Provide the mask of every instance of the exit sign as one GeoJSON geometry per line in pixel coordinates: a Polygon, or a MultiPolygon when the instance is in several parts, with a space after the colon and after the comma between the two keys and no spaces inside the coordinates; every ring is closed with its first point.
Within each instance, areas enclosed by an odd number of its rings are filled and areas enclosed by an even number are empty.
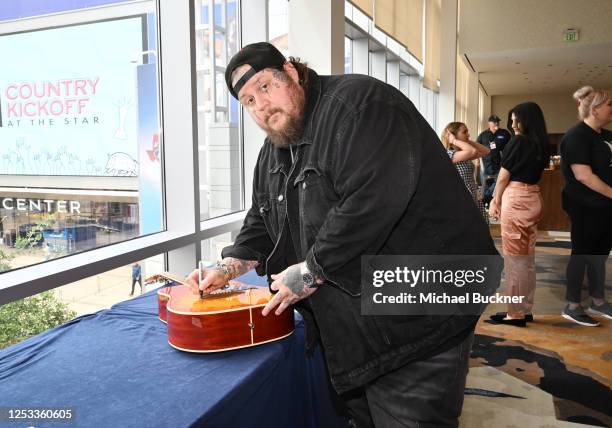
{"type": "Polygon", "coordinates": [[[564,32],[564,41],[568,42],[572,42],[580,40],[579,39],[579,30],[575,29],[566,29],[564,32]]]}

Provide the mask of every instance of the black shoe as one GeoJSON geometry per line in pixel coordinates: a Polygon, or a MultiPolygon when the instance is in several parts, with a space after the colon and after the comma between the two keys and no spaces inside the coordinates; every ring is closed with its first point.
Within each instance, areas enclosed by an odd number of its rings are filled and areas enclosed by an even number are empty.
{"type": "Polygon", "coordinates": [[[526,327],[527,323],[525,318],[509,319],[504,318],[500,317],[499,318],[494,315],[490,316],[490,320],[489,322],[493,324],[502,324],[515,326],[520,327],[526,327]]]}
{"type": "MultiPolygon", "coordinates": [[[[497,321],[501,320],[507,317],[507,312],[499,312],[495,314],[490,316],[490,319],[497,321]]],[[[526,314],[525,317],[525,321],[528,322],[533,322],[534,320],[533,315],[531,314],[526,314]]]]}
{"type": "Polygon", "coordinates": [[[604,317],[608,319],[612,319],[612,306],[609,302],[605,302],[601,305],[595,305],[593,302],[588,309],[589,312],[595,315],[603,316],[604,317]]]}
{"type": "Polygon", "coordinates": [[[600,323],[592,318],[584,312],[583,308],[580,306],[573,310],[569,308],[568,304],[562,313],[562,316],[566,319],[576,322],[578,324],[585,326],[595,327],[600,325],[600,323]]]}

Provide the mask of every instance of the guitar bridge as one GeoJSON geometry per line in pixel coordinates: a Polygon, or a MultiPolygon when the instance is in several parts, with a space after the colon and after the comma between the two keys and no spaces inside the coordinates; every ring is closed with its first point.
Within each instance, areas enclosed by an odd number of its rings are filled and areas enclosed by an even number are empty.
{"type": "Polygon", "coordinates": [[[229,285],[223,288],[213,291],[209,293],[204,293],[201,297],[202,299],[222,297],[227,297],[232,295],[241,294],[251,289],[255,289],[257,287],[240,285],[236,286],[229,285]]]}

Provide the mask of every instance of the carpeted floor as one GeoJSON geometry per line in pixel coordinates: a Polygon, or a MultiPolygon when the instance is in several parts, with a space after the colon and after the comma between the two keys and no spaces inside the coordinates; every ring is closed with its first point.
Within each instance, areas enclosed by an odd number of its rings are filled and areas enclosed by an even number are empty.
{"type": "MultiPolygon", "coordinates": [[[[500,305],[490,305],[479,323],[471,357],[465,400],[461,422],[461,427],[562,427],[595,426],[612,427],[612,321],[599,317],[600,327],[584,327],[563,319],[560,314],[565,304],[565,269],[569,253],[563,244],[538,245],[542,242],[552,242],[554,238],[539,236],[536,252],[537,284],[534,311],[535,321],[524,328],[486,323],[489,314],[506,309],[500,305]]],[[[607,270],[606,295],[612,301],[612,258],[607,270]]],[[[584,305],[590,303],[585,291],[584,305]]]]}
{"type": "MultiPolygon", "coordinates": [[[[580,358],[569,359],[580,365],[571,364],[563,353],[572,353],[571,346],[551,346],[540,348],[528,342],[537,342],[538,333],[532,333],[518,340],[481,334],[476,335],[471,357],[471,368],[466,391],[465,422],[470,421],[470,416],[483,422],[476,425],[472,422],[463,426],[491,426],[493,421],[484,417],[491,405],[495,406],[495,426],[517,426],[517,414],[538,416],[523,426],[562,426],[557,423],[563,421],[603,427],[612,426],[612,391],[610,387],[610,352],[602,354],[600,345],[582,350],[580,358]],[[595,363],[592,368],[586,363],[590,358],[595,363]],[[470,406],[473,400],[478,406],[470,406]]],[[[610,326],[608,325],[591,335],[590,340],[583,340],[579,336],[574,344],[597,340],[609,340],[605,336],[610,326]]]]}

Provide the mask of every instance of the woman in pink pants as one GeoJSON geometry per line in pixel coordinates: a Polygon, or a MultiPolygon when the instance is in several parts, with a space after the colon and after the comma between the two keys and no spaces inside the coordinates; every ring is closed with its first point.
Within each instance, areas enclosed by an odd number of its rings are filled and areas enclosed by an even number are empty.
{"type": "Polygon", "coordinates": [[[504,256],[506,293],[511,296],[516,296],[520,303],[508,304],[507,313],[499,313],[491,316],[491,320],[496,323],[525,327],[527,321],[533,320],[532,311],[536,284],[535,265],[535,249],[537,233],[537,224],[542,214],[542,200],[537,183],[549,161],[548,142],[546,126],[542,111],[536,103],[528,102],[515,106],[509,113],[508,128],[512,129],[514,135],[504,150],[501,169],[497,180],[494,197],[490,205],[489,214],[494,218],[501,218],[502,247],[504,256]]]}

